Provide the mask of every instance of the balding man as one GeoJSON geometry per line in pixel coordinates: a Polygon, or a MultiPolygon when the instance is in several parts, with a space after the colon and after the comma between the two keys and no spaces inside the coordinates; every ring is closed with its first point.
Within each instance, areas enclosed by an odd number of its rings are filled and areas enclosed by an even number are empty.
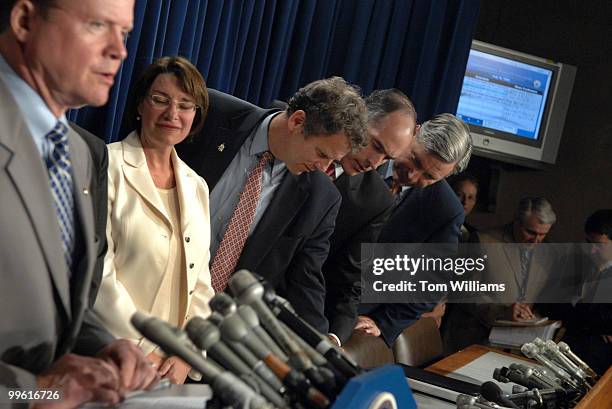
{"type": "MultiPolygon", "coordinates": [[[[457,245],[464,218],[463,207],[444,178],[462,171],[467,167],[472,149],[472,140],[467,125],[451,114],[440,114],[422,124],[411,144],[393,163],[393,180],[395,185],[403,188],[397,206],[381,231],[378,242],[383,243],[447,243],[457,245]]],[[[359,309],[360,315],[355,329],[369,334],[381,337],[391,346],[402,330],[416,321],[421,314],[431,310],[436,304],[420,303],[412,303],[408,297],[405,304],[362,304],[359,309]]]]}

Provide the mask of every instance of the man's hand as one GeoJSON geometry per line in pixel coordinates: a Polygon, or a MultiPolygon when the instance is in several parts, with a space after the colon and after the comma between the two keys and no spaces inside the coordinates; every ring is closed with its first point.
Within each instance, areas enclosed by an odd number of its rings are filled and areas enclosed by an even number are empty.
{"type": "Polygon", "coordinates": [[[420,316],[425,317],[429,317],[434,318],[435,321],[438,328],[440,328],[442,321],[442,319],[445,313],[446,308],[446,304],[445,303],[441,303],[437,305],[436,306],[432,311],[424,313],[420,316]]]}
{"type": "Polygon", "coordinates": [[[159,375],[170,380],[174,384],[183,384],[188,374],[191,369],[191,366],[179,358],[175,356],[171,356],[165,360],[161,366],[158,371],[159,375]]]}
{"type": "Polygon", "coordinates": [[[97,357],[115,365],[119,370],[122,388],[128,391],[133,390],[147,389],[152,387],[160,380],[156,370],[147,359],[139,347],[127,340],[121,339],[109,344],[98,353],[97,357]]]}
{"type": "Polygon", "coordinates": [[[59,389],[62,394],[62,401],[37,404],[33,408],[48,409],[58,409],[73,408],[90,401],[99,401],[114,405],[118,404],[123,398],[121,388],[119,370],[112,364],[100,359],[71,354],[67,354],[58,359],[49,369],[37,376],[37,387],[43,389],[59,389]]]}
{"type": "Polygon", "coordinates": [[[602,335],[602,336],[604,343],[609,344],[607,343],[612,343],[612,335],[602,335]]]}
{"type": "Polygon", "coordinates": [[[147,355],[147,358],[155,370],[158,370],[161,366],[165,358],[161,355],[155,352],[152,352],[147,355]]]}
{"type": "Polygon", "coordinates": [[[381,332],[376,323],[369,317],[360,315],[357,319],[357,322],[354,328],[355,330],[360,331],[373,336],[377,337],[381,335],[381,332]]]}
{"type": "Polygon", "coordinates": [[[512,305],[512,321],[518,321],[534,319],[535,315],[528,304],[516,303],[512,305]]]}

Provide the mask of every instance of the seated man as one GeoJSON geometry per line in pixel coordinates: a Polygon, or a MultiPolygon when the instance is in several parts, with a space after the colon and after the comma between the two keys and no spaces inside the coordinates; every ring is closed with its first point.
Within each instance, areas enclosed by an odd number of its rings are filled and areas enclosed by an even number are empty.
{"type": "Polygon", "coordinates": [[[556,215],[550,203],[543,197],[526,197],[520,200],[513,222],[500,227],[482,231],[479,235],[483,250],[488,257],[486,281],[506,284],[506,290],[494,303],[456,304],[446,318],[444,341],[448,352],[461,349],[472,344],[487,342],[490,330],[495,320],[499,319],[520,321],[536,318],[531,303],[536,300],[548,282],[556,261],[549,249],[539,248],[538,245],[543,242],[556,220],[556,215]],[[522,245],[498,245],[516,243],[522,245]]]}
{"type": "MultiPolygon", "coordinates": [[[[451,114],[441,114],[424,123],[420,128],[407,151],[394,161],[393,172],[393,180],[396,185],[403,186],[399,202],[382,230],[378,242],[383,243],[449,243],[456,246],[464,219],[464,212],[461,204],[448,184],[444,179],[450,175],[464,170],[468,164],[472,149],[472,140],[467,125],[451,114]]],[[[408,298],[404,304],[362,304],[359,308],[360,315],[355,329],[376,336],[381,336],[390,347],[402,330],[417,320],[421,314],[434,308],[436,304],[422,303],[411,303],[408,298]]]]}
{"type": "Polygon", "coordinates": [[[330,323],[331,338],[340,345],[350,337],[357,318],[357,309],[361,293],[361,243],[376,242],[380,231],[391,211],[393,199],[386,184],[375,169],[386,160],[398,157],[412,142],[416,128],[416,112],[410,100],[400,90],[388,89],[375,91],[365,99],[368,110],[368,122],[369,144],[359,152],[348,154],[337,164],[330,166],[332,180],[342,196],[342,202],[336,221],[336,225],[330,240],[330,254],[323,267],[326,288],[325,307],[325,314],[330,323]]]}
{"type": "Polygon", "coordinates": [[[333,160],[339,160],[352,150],[361,148],[366,142],[367,113],[364,102],[357,91],[340,77],[314,81],[300,89],[290,98],[286,111],[266,110],[234,97],[214,90],[209,90],[210,104],[203,130],[192,142],[177,146],[178,155],[205,179],[210,189],[211,233],[211,279],[215,291],[224,291],[230,276],[235,270],[244,268],[259,273],[282,296],[290,301],[298,314],[321,332],[328,333],[328,323],[324,316],[325,287],[321,267],[328,255],[329,243],[340,204],[340,195],[326,175],[316,170],[326,170],[333,160]]]}

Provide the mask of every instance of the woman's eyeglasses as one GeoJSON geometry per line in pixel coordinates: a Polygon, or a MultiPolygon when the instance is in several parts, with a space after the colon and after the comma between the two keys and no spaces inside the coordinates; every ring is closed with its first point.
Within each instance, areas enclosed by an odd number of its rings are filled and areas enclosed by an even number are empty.
{"type": "Polygon", "coordinates": [[[148,99],[152,106],[157,109],[161,109],[166,110],[175,102],[177,110],[182,113],[190,113],[195,111],[200,107],[193,102],[189,101],[176,101],[163,95],[159,94],[149,94],[148,99]]]}

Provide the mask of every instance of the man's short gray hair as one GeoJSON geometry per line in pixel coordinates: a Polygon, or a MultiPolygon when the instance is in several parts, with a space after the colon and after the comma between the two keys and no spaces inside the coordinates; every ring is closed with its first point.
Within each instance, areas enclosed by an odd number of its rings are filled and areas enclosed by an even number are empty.
{"type": "Polygon", "coordinates": [[[422,124],[420,130],[417,134],[416,139],[419,143],[423,144],[427,151],[435,155],[445,163],[457,163],[453,173],[462,172],[467,166],[469,162],[472,150],[472,138],[467,125],[455,116],[447,113],[443,113],[435,116],[431,119],[422,124]]]}
{"type": "Polygon", "coordinates": [[[557,218],[556,214],[553,209],[552,206],[548,200],[542,197],[525,197],[520,200],[517,211],[517,215],[521,223],[525,223],[529,217],[533,214],[535,215],[541,224],[547,224],[551,225],[555,223],[557,218]]]}

